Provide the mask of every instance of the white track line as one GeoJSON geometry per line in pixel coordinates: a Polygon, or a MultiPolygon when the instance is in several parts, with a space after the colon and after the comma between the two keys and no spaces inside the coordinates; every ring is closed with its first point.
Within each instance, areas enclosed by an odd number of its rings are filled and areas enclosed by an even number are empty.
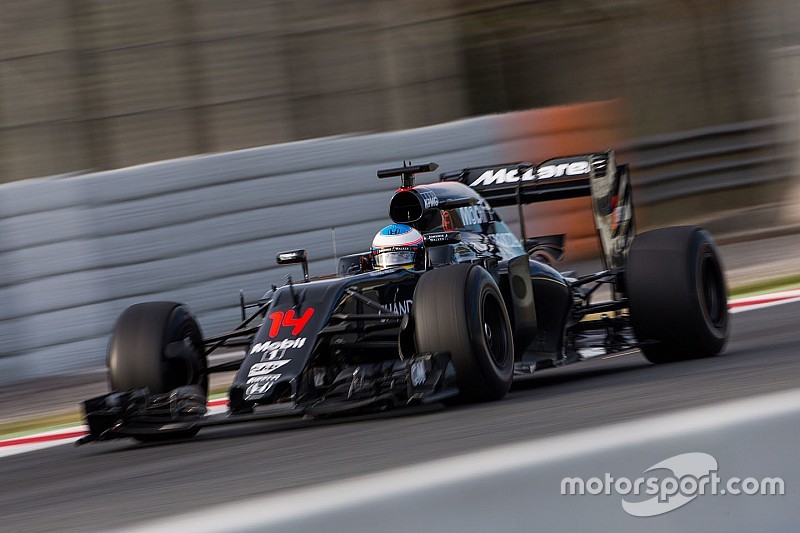
{"type": "Polygon", "coordinates": [[[791,290],[781,291],[735,299],[729,302],[729,313],[736,313],[758,309],[800,301],[800,289],[793,289],[791,290]]]}
{"type": "Polygon", "coordinates": [[[731,300],[729,303],[733,305],[741,305],[750,303],[756,301],[767,299],[783,300],[793,298],[800,298],[800,288],[796,289],[793,289],[762,294],[738,298],[731,300]]]}

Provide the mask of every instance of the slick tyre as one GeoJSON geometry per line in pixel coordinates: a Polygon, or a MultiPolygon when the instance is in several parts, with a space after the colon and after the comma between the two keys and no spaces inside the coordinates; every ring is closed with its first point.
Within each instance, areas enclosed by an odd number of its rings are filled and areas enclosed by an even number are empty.
{"type": "Polygon", "coordinates": [[[171,302],[147,302],[128,307],[119,317],[114,327],[108,349],[108,359],[109,379],[112,390],[123,391],[146,388],[153,394],[162,394],[186,385],[198,385],[204,395],[208,392],[207,365],[201,331],[197,322],[185,306],[171,302]]]}
{"type": "Polygon", "coordinates": [[[631,323],[644,355],[652,363],[662,363],[714,356],[722,350],[727,339],[728,323],[727,296],[723,270],[713,240],[708,232],[698,227],[685,226],[659,229],[643,233],[635,237],[628,255],[625,279],[628,294],[631,323]]]}
{"type": "Polygon", "coordinates": [[[469,402],[497,400],[506,395],[512,381],[514,348],[510,320],[499,289],[491,275],[483,268],[476,265],[458,264],[429,271],[421,277],[414,292],[413,309],[416,345],[419,352],[450,352],[461,399],[469,402]]]}

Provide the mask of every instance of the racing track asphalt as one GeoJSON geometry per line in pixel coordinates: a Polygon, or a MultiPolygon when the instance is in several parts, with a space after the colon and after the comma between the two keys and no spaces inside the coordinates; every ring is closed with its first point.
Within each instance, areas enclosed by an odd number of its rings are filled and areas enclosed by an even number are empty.
{"type": "MultiPolygon", "coordinates": [[[[556,370],[547,370],[515,386],[505,400],[489,404],[446,408],[437,407],[336,421],[281,420],[205,429],[194,440],[153,445],[122,441],[75,447],[67,445],[0,459],[0,527],[4,530],[27,531],[103,529],[121,527],[291,487],[301,487],[494,446],[693,407],[797,387],[800,382],[800,354],[797,329],[800,302],[732,315],[731,341],[721,357],[662,366],[649,365],[638,353],[606,360],[595,360],[556,370]]],[[[380,523],[364,522],[365,529],[377,529],[380,523]]]]}

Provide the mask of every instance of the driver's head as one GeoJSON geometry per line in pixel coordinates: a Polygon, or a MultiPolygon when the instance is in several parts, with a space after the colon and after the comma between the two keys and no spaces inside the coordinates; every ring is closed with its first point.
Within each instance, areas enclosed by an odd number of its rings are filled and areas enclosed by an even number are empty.
{"type": "Polygon", "coordinates": [[[382,269],[399,267],[410,269],[414,267],[422,251],[423,236],[415,229],[409,226],[401,224],[392,224],[385,227],[374,236],[371,249],[375,269],[382,269]]]}

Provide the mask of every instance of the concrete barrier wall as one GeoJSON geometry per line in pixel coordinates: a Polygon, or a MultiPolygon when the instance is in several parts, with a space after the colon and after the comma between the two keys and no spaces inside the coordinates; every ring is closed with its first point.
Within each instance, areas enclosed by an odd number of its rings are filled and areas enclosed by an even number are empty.
{"type": "MultiPolygon", "coordinates": [[[[444,172],[469,166],[549,156],[542,141],[560,133],[559,110],[488,116],[417,129],[375,135],[327,138],[174,160],[79,176],[60,176],[16,182],[0,187],[0,265],[3,273],[0,300],[0,384],[104,364],[107,338],[117,314],[131,303],[148,300],[176,300],[190,305],[208,336],[231,328],[238,318],[238,290],[243,289],[249,302],[258,299],[272,283],[281,283],[288,272],[298,276],[300,269],[275,266],[274,257],[279,250],[300,247],[308,249],[312,274],[335,272],[334,256],[366,250],[373,236],[387,221],[387,204],[397,184],[376,178],[376,169],[400,164],[403,160],[436,161],[444,172]]],[[[603,150],[605,125],[596,113],[610,103],[575,106],[576,120],[568,126],[599,134],[598,145],[585,148],[603,150]]],[[[507,220],[516,223],[516,210],[509,210],[507,220]]],[[[419,176],[420,181],[435,180],[439,175],[419,176]]]]}

